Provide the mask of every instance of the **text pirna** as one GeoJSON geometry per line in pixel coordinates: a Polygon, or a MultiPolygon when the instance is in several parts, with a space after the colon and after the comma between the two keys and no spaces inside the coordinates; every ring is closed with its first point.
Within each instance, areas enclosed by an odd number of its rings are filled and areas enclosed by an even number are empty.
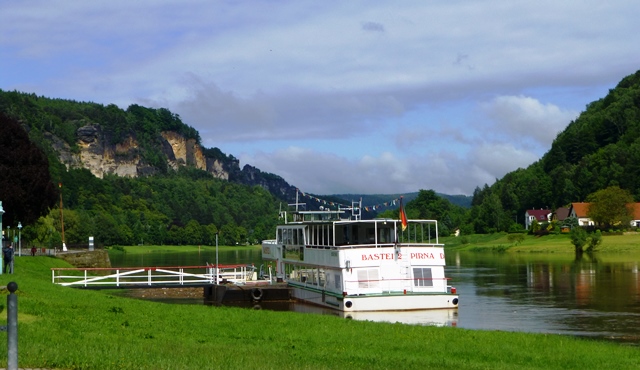
{"type": "MultiPolygon", "coordinates": [[[[434,260],[437,258],[444,259],[444,253],[435,254],[431,252],[417,252],[409,254],[409,260],[434,260]]],[[[363,261],[391,260],[395,259],[394,258],[394,253],[375,253],[371,254],[365,254],[361,255],[363,261]]],[[[403,257],[403,253],[398,253],[398,260],[401,260],[403,257]]]]}

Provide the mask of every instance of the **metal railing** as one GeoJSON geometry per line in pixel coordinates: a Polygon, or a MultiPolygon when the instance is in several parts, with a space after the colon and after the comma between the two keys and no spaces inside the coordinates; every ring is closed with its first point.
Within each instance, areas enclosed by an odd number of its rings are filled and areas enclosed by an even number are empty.
{"type": "Polygon", "coordinates": [[[202,285],[226,283],[241,284],[257,279],[257,274],[253,265],[221,265],[217,267],[213,265],[200,266],[137,267],[133,268],[52,268],[52,283],[64,286],[99,287],[107,288],[112,287],[167,285],[202,285]]]}

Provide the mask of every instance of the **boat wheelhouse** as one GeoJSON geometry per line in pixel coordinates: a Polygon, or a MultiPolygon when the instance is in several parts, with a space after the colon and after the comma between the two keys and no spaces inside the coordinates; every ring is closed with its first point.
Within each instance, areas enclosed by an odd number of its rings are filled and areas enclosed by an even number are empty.
{"type": "Polygon", "coordinates": [[[450,286],[445,275],[445,257],[443,245],[438,243],[438,226],[436,220],[408,220],[404,231],[400,220],[386,219],[362,220],[358,217],[348,216],[346,210],[294,211],[292,220],[278,226],[275,240],[264,240],[262,246],[262,259],[275,265],[275,277],[289,285],[295,298],[302,301],[347,312],[441,309],[456,309],[458,304],[456,289],[450,286]]]}

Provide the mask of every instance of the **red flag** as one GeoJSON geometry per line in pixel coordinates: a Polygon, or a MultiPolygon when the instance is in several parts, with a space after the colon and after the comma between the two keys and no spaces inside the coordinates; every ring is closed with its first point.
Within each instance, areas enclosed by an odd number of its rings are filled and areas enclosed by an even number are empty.
{"type": "Polygon", "coordinates": [[[408,221],[407,223],[407,218],[405,213],[402,201],[402,196],[400,199],[400,218],[402,225],[402,231],[405,231],[407,227],[408,221]]]}

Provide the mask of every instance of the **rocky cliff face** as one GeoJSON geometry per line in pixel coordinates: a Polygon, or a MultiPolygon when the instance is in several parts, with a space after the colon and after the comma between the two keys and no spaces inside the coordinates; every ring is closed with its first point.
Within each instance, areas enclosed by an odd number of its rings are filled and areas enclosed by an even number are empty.
{"type": "Polygon", "coordinates": [[[279,176],[263,172],[256,168],[249,165],[245,165],[240,173],[237,182],[253,186],[257,185],[264,188],[279,198],[291,201],[296,199],[296,188],[288,183],[282,178],[279,176]]]}
{"type": "MultiPolygon", "coordinates": [[[[122,142],[115,144],[110,144],[110,139],[99,124],[91,124],[79,128],[76,133],[78,150],[73,149],[65,142],[54,135],[50,134],[45,135],[57,153],[59,160],[68,168],[86,168],[96,177],[103,178],[105,174],[113,174],[124,177],[134,177],[152,175],[161,170],[146,163],[140,154],[141,149],[134,135],[129,136],[122,142]]],[[[183,166],[192,166],[210,173],[212,177],[252,186],[257,185],[263,187],[278,198],[289,200],[295,199],[295,187],[290,185],[279,176],[262,172],[257,168],[247,165],[240,171],[239,161],[231,156],[224,158],[211,158],[206,156],[202,147],[193,139],[187,139],[175,132],[168,131],[161,133],[161,151],[165,155],[170,168],[177,169],[183,166]]]]}
{"type": "MultiPolygon", "coordinates": [[[[68,144],[51,134],[47,135],[61,162],[69,168],[86,168],[95,176],[101,178],[106,174],[114,174],[124,177],[135,177],[154,174],[159,170],[145,162],[141,156],[139,145],[134,136],[127,137],[123,142],[113,145],[109,143],[109,138],[98,124],[82,126],[76,131],[78,151],[73,151],[68,144]]],[[[162,132],[162,153],[166,155],[168,165],[174,169],[184,166],[192,166],[211,173],[213,177],[228,180],[230,175],[222,161],[204,157],[202,149],[195,140],[185,138],[174,132],[162,132]]]]}

